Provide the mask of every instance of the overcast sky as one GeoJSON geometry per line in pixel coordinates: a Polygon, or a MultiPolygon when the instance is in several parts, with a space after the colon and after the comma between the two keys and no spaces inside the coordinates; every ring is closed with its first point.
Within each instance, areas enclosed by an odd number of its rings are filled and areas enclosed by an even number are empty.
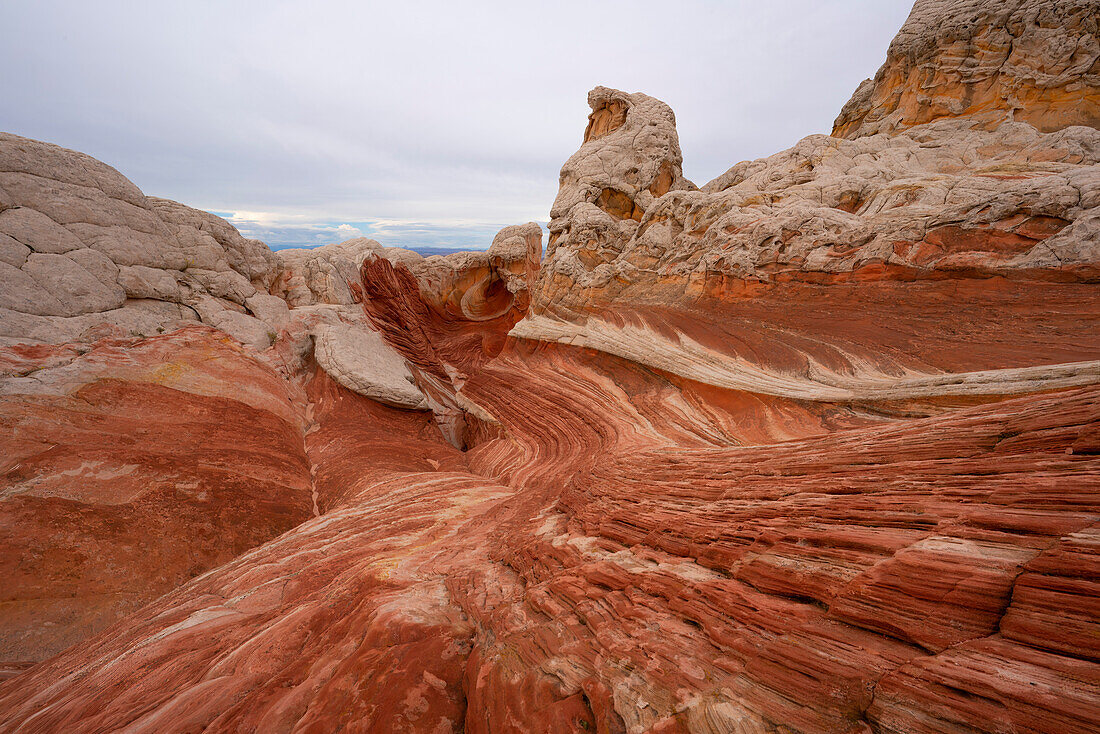
{"type": "Polygon", "coordinates": [[[0,34],[0,129],[84,151],[116,167],[146,192],[219,213],[273,247],[314,245],[366,234],[390,245],[483,248],[502,225],[546,218],[556,192],[559,167],[580,144],[588,112],[586,92],[596,84],[647,93],[667,102],[676,113],[686,176],[702,185],[738,161],[770,155],[813,133],[828,133],[837,113],[861,80],[874,75],[912,0],[792,0],[708,2],[400,2],[108,2],[27,0],[4,3],[0,34]]]}

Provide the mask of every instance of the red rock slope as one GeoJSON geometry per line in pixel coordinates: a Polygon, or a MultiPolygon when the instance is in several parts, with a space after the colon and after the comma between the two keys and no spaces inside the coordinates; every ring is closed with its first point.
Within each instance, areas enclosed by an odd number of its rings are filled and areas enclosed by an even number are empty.
{"type": "Polygon", "coordinates": [[[3,499],[0,503],[0,646],[6,664],[42,659],[105,627],[119,616],[313,516],[309,467],[289,384],[225,336],[198,325],[155,339],[104,340],[91,347],[13,346],[0,354],[6,395],[0,395],[0,471],[3,499]]]}
{"type": "MultiPolygon", "coordinates": [[[[879,127],[841,138],[814,136],[767,160],[741,163],[701,189],[683,178],[672,110],[648,96],[596,88],[582,147],[565,165],[542,267],[531,228],[503,232],[494,257],[418,262],[376,250],[286,279],[287,294],[347,294],[333,306],[292,302],[291,323],[262,354],[227,343],[222,332],[196,326],[139,341],[6,348],[4,441],[24,458],[8,464],[3,502],[31,502],[32,525],[14,524],[4,562],[37,565],[18,592],[28,601],[47,580],[53,596],[110,593],[131,578],[149,601],[93,636],[67,632],[50,650],[75,644],[0,684],[0,730],[16,732],[859,732],[1094,732],[1100,725],[1100,164],[1100,133],[1063,104],[1001,122],[962,105],[925,119],[864,112],[879,127]],[[145,563],[126,553],[137,519],[159,518],[166,560],[145,563]],[[96,564],[27,549],[68,546],[72,527],[90,527],[110,561],[96,564]],[[90,427],[58,409],[96,413],[90,427]],[[391,351],[356,352],[377,339],[391,351]],[[357,266],[350,284],[332,277],[357,266]]],[[[947,28],[965,11],[987,24],[966,37],[1017,36],[1020,13],[1090,50],[1094,2],[1013,3],[921,0],[883,68],[912,46],[912,65],[954,54],[947,28]]],[[[991,78],[1028,106],[1027,75],[991,78]]],[[[1064,87],[1097,91],[1087,68],[1064,87]]]]}

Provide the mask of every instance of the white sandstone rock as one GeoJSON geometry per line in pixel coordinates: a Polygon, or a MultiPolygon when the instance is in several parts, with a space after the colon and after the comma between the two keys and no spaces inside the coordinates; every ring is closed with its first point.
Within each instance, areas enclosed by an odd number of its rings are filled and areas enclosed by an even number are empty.
{"type": "Polygon", "coordinates": [[[29,207],[22,206],[0,212],[0,232],[8,235],[38,253],[63,253],[83,247],[82,242],[69,231],[46,216],[29,207]]]}
{"type": "Polygon", "coordinates": [[[428,409],[429,405],[425,397],[416,386],[414,378],[404,358],[390,347],[380,334],[367,328],[346,324],[320,325],[315,335],[315,354],[318,364],[341,385],[367,397],[392,406],[409,409],[428,409]]]}
{"type": "Polygon", "coordinates": [[[283,328],[291,321],[291,314],[285,301],[278,297],[268,294],[259,293],[245,300],[245,306],[251,311],[253,315],[261,320],[273,329],[278,330],[283,328]]]}
{"type": "Polygon", "coordinates": [[[22,269],[64,306],[63,317],[110,310],[121,306],[127,297],[124,291],[116,282],[106,283],[98,279],[66,255],[33,253],[28,258],[22,269]]]}

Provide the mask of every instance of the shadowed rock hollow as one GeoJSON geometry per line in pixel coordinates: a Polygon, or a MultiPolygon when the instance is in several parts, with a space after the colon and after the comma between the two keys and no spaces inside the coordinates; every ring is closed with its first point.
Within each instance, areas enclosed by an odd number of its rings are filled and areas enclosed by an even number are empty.
{"type": "Polygon", "coordinates": [[[361,238],[312,250],[272,252],[213,215],[144,195],[112,168],[81,154],[11,135],[0,136],[0,675],[0,732],[849,732],[1094,732],[1100,724],[1100,150],[1096,1],[919,0],[876,77],[860,86],[829,136],[814,135],[767,159],[741,162],[701,188],[684,179],[673,111],[649,96],[596,87],[580,149],[564,164],[544,255],[537,223],[504,228],[487,251],[428,258],[361,238]]]}

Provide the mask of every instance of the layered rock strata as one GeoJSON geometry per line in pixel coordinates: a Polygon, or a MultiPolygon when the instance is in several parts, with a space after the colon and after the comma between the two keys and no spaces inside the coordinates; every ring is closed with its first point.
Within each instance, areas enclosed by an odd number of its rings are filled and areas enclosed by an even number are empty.
{"type": "MultiPolygon", "coordinates": [[[[92,333],[47,339],[12,317],[0,385],[4,537],[0,557],[17,583],[0,605],[0,645],[11,679],[0,685],[0,730],[16,732],[174,731],[761,732],[1094,732],[1100,722],[1100,141],[1086,103],[1098,90],[1089,55],[1095,42],[1096,3],[920,0],[880,72],[845,108],[833,137],[813,136],[772,158],[738,164],[700,189],[684,179],[672,110],[649,96],[596,88],[581,149],[564,165],[545,260],[536,224],[504,229],[487,252],[427,259],[366,240],[272,257],[243,304],[194,285],[195,301],[152,300],[198,311],[199,302],[279,327],[267,345],[232,337],[232,328],[197,324],[144,337],[92,333]]],[[[35,207],[79,239],[83,232],[45,202],[35,207]]],[[[169,233],[168,215],[144,199],[169,233]]]]}
{"type": "Polygon", "coordinates": [[[426,288],[449,283],[436,308],[445,315],[447,298],[474,314],[510,314],[497,332],[498,342],[525,310],[541,254],[541,229],[535,224],[504,228],[487,252],[428,258],[362,238],[315,249],[273,252],[214,215],[145,195],[114,169],[81,153],[7,134],[0,135],[0,339],[0,355],[0,522],[4,528],[0,562],[9,581],[0,600],[0,663],[15,672],[101,630],[127,612],[313,516],[316,507],[303,433],[313,425],[302,377],[317,367],[342,388],[391,406],[434,413],[432,419],[455,445],[465,441],[465,424],[446,370],[438,378],[422,372],[384,339],[363,309],[359,270],[365,262],[405,263],[415,269],[426,288]]]}

